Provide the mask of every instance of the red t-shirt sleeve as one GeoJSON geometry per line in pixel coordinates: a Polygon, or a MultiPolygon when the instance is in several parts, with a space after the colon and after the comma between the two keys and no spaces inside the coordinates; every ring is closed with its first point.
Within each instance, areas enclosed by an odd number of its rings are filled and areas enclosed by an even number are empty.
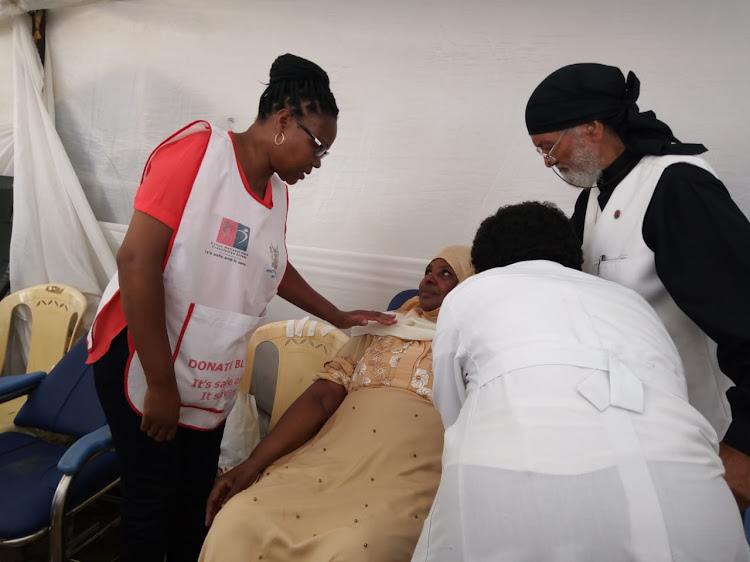
{"type": "Polygon", "coordinates": [[[202,131],[190,135],[159,148],[150,160],[142,182],[137,190],[134,203],[134,208],[155,218],[176,231],[178,227],[196,176],[206,150],[210,136],[210,131],[202,131]]]}
{"type": "MultiPolygon", "coordinates": [[[[210,131],[206,129],[160,147],[149,161],[142,182],[137,191],[134,204],[135,209],[150,215],[176,231],[178,227],[196,176],[206,150],[210,136],[210,131]]],[[[127,325],[118,292],[106,306],[100,311],[95,320],[95,325],[92,329],[91,345],[87,363],[93,363],[100,359],[108,350],[112,340],[127,325]]]]}

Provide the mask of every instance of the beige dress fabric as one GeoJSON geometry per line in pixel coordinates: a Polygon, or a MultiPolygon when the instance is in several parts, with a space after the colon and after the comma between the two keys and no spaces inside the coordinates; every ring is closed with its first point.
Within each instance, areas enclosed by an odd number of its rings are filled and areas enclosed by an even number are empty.
{"type": "Polygon", "coordinates": [[[274,561],[391,561],[410,560],[440,480],[443,431],[441,420],[431,401],[432,375],[432,342],[404,340],[394,336],[363,335],[352,339],[318,376],[344,385],[349,392],[336,412],[312,440],[270,466],[257,483],[230,500],[215,519],[201,554],[201,561],[228,562],[255,560],[274,561]]]}

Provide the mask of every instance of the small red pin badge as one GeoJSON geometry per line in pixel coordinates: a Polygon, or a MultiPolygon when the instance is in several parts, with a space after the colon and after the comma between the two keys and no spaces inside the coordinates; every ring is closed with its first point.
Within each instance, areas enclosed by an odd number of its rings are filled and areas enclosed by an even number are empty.
{"type": "Polygon", "coordinates": [[[620,218],[621,214],[621,212],[618,208],[618,210],[615,210],[614,214],[614,218],[616,219],[620,218]]]}

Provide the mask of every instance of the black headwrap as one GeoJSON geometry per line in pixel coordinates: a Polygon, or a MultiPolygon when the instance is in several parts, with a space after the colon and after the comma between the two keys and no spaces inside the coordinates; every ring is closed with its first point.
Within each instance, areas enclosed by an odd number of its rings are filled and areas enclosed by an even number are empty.
{"type": "Polygon", "coordinates": [[[619,68],[595,63],[579,63],[563,67],[552,73],[539,84],[528,101],[525,114],[527,129],[530,135],[559,131],[591,121],[596,120],[613,127],[629,151],[642,155],[690,155],[701,154],[707,150],[702,144],[684,144],[675,138],[669,126],[657,119],[653,111],[640,112],[636,102],[639,96],[640,82],[632,71],[628,73],[627,82],[619,68]]]}

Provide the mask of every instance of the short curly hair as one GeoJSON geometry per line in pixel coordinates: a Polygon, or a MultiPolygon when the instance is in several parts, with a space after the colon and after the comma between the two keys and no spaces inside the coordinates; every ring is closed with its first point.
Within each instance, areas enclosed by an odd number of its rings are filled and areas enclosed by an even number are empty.
{"type": "Polygon", "coordinates": [[[495,214],[485,219],[481,224],[474,238],[471,253],[472,261],[477,273],[493,268],[506,266],[520,261],[539,260],[549,260],[580,271],[583,259],[580,241],[566,215],[554,203],[530,201],[501,207],[495,214]]]}

